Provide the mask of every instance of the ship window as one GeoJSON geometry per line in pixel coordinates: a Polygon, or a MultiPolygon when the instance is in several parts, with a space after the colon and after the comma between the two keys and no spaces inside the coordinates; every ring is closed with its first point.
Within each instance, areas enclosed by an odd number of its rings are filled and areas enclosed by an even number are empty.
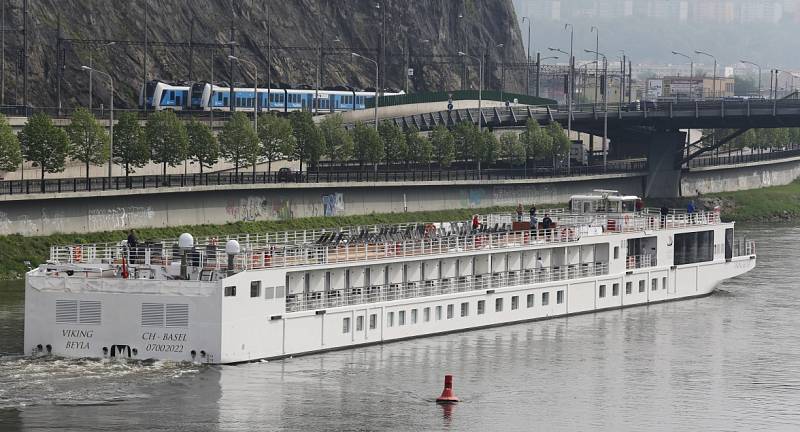
{"type": "Polygon", "coordinates": [[[253,281],[251,282],[250,291],[250,297],[252,298],[261,296],[261,281],[253,281]]]}
{"type": "Polygon", "coordinates": [[[442,306],[436,306],[436,320],[441,320],[442,318],[442,306]]]}
{"type": "Polygon", "coordinates": [[[666,277],[662,277],[662,289],[666,289],[667,287],[667,279],[666,277]]]}
{"type": "Polygon", "coordinates": [[[653,278],[651,281],[651,289],[652,291],[656,291],[658,287],[658,280],[657,278],[653,278]]]}
{"type": "Polygon", "coordinates": [[[485,300],[479,300],[477,303],[477,314],[480,315],[485,313],[485,300]]]}
{"type": "Polygon", "coordinates": [[[615,246],[614,249],[613,253],[614,259],[618,259],[619,257],[619,246],[615,246]]]}
{"type": "Polygon", "coordinates": [[[415,324],[417,323],[418,315],[418,310],[416,309],[412,309],[411,312],[411,324],[415,324]]]}
{"type": "Polygon", "coordinates": [[[673,243],[674,257],[674,265],[690,264],[694,263],[712,261],[714,253],[714,231],[702,231],[687,233],[675,234],[673,243]]]}
{"type": "Polygon", "coordinates": [[[398,325],[402,326],[405,325],[405,321],[406,315],[405,311],[399,311],[398,314],[398,325]]]}
{"type": "Polygon", "coordinates": [[[346,317],[344,318],[343,319],[343,325],[342,330],[343,328],[343,333],[349,333],[350,331],[350,317],[346,317]]]}
{"type": "Polygon", "coordinates": [[[387,327],[392,327],[394,324],[394,312],[388,312],[387,317],[387,327]]]}
{"type": "Polygon", "coordinates": [[[460,308],[460,316],[463,317],[467,317],[469,313],[469,303],[467,302],[462,302],[460,308]]]}
{"type": "Polygon", "coordinates": [[[364,317],[362,316],[357,316],[356,319],[356,331],[363,331],[364,321],[364,317]]]}
{"type": "Polygon", "coordinates": [[[224,288],[224,296],[228,297],[231,296],[236,296],[236,286],[228,286],[224,288]]]}
{"type": "Polygon", "coordinates": [[[644,280],[640,280],[638,289],[639,293],[644,293],[645,291],[645,282],[644,280]]]}
{"type": "Polygon", "coordinates": [[[519,297],[517,296],[512,296],[511,299],[511,309],[514,310],[518,309],[519,307],[519,297]]]}
{"type": "Polygon", "coordinates": [[[503,309],[503,300],[502,298],[499,298],[495,299],[495,311],[497,312],[501,312],[503,309]]]}
{"type": "Polygon", "coordinates": [[[557,304],[563,304],[564,300],[564,292],[563,290],[559,290],[558,292],[557,290],[557,304]]]}
{"type": "Polygon", "coordinates": [[[628,281],[627,283],[626,281],[626,295],[628,295],[632,294],[632,282],[628,281]]]}
{"type": "Polygon", "coordinates": [[[604,298],[606,295],[606,285],[600,285],[599,288],[599,296],[600,298],[604,298]]]}
{"type": "Polygon", "coordinates": [[[543,306],[547,306],[549,303],[549,292],[545,292],[543,293],[542,294],[542,304],[543,306]]]}
{"type": "Polygon", "coordinates": [[[369,324],[369,328],[372,329],[376,329],[377,325],[377,314],[372,314],[370,315],[369,324]]]}
{"type": "Polygon", "coordinates": [[[425,322],[429,322],[430,320],[430,309],[431,308],[427,307],[423,309],[423,321],[425,322]]]}
{"type": "Polygon", "coordinates": [[[449,304],[448,306],[447,304],[447,319],[452,319],[454,316],[454,306],[453,304],[449,304]]]}
{"type": "Polygon", "coordinates": [[[526,296],[527,306],[529,308],[535,307],[534,306],[534,301],[535,295],[533,294],[529,294],[526,296]]]}
{"type": "Polygon", "coordinates": [[[283,286],[277,286],[275,289],[275,298],[283,298],[285,294],[285,287],[283,286]]]}
{"type": "Polygon", "coordinates": [[[612,296],[619,296],[619,283],[614,283],[612,287],[612,296]]]}
{"type": "Polygon", "coordinates": [[[265,299],[268,300],[273,299],[274,297],[274,295],[275,287],[266,287],[264,288],[265,294],[265,299]]]}

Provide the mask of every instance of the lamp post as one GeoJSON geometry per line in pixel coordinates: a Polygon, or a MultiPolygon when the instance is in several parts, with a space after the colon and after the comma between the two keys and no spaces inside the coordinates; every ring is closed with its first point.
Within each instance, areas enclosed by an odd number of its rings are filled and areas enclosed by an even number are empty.
{"type": "Polygon", "coordinates": [[[505,67],[504,63],[505,55],[505,49],[504,51],[505,44],[501,42],[500,44],[496,44],[495,48],[502,50],[501,59],[500,66],[501,64],[501,74],[500,97],[502,103],[503,101],[503,96],[505,80],[505,67]]]}
{"type": "Polygon", "coordinates": [[[567,119],[568,130],[567,134],[570,147],[567,157],[567,174],[570,174],[571,168],[571,153],[572,143],[571,136],[572,128],[571,130],[574,89],[574,57],[573,53],[574,37],[574,25],[567,23],[564,27],[565,31],[568,27],[570,30],[570,42],[569,65],[569,72],[568,85],[569,89],[568,106],[568,121],[567,119]]]}
{"type": "Polygon", "coordinates": [[[544,60],[553,59],[559,59],[559,56],[553,56],[543,57],[539,54],[537,54],[537,65],[536,63],[537,68],[536,77],[536,90],[535,95],[538,97],[540,94],[540,82],[541,64],[544,60]]]}
{"type": "Polygon", "coordinates": [[[84,65],[81,69],[91,72],[95,72],[105,76],[109,79],[111,91],[110,94],[110,121],[109,125],[110,133],[110,148],[108,170],[109,183],[112,176],[113,155],[114,131],[114,84],[113,77],[109,74],[84,65]]]}
{"type": "Polygon", "coordinates": [[[758,93],[759,97],[761,96],[762,92],[761,82],[762,76],[761,70],[762,70],[760,65],[750,61],[744,60],[740,60],[741,63],[746,64],[748,64],[757,67],[758,71],[758,93]]]}
{"type": "Polygon", "coordinates": [[[470,55],[466,53],[459,51],[458,54],[459,56],[468,57],[478,61],[479,63],[479,97],[478,104],[479,116],[478,120],[479,132],[482,132],[482,98],[483,76],[483,62],[482,58],[470,55]]]}
{"type": "Polygon", "coordinates": [[[607,84],[608,80],[607,73],[608,63],[606,55],[592,50],[584,50],[588,53],[593,53],[603,58],[603,68],[604,72],[603,77],[603,83],[605,90],[602,95],[603,97],[604,110],[603,143],[603,163],[604,173],[606,170],[607,161],[608,139],[608,102],[607,98],[608,88],[607,84]]]}
{"type": "MultiPolygon", "coordinates": [[[[599,55],[595,54],[595,92],[594,103],[597,103],[599,87],[599,55]]],[[[595,26],[592,26],[590,31],[596,33],[596,45],[595,52],[599,52],[599,28],[595,26]]]]}
{"type": "Polygon", "coordinates": [[[378,109],[379,105],[378,90],[379,67],[379,63],[377,61],[367,57],[354,52],[352,52],[351,56],[360,58],[373,63],[376,69],[375,86],[375,92],[374,115],[374,122],[375,130],[378,131],[378,109]]]}
{"type": "Polygon", "coordinates": [[[713,59],[714,60],[713,83],[713,97],[716,98],[717,96],[717,59],[712,55],[708,53],[701,51],[696,50],[695,53],[696,54],[700,55],[704,55],[713,59]]]}
{"type": "Polygon", "coordinates": [[[259,100],[257,91],[258,73],[258,68],[256,64],[247,60],[237,57],[229,54],[228,59],[234,61],[238,63],[244,63],[254,68],[254,88],[253,86],[254,94],[254,131],[258,134],[258,128],[257,130],[258,122],[259,100]]]}
{"type": "Polygon", "coordinates": [[[531,46],[531,30],[532,20],[527,16],[522,17],[522,23],[527,21],[528,25],[527,52],[526,63],[526,95],[530,96],[530,78],[531,46]]]}
{"type": "Polygon", "coordinates": [[[693,73],[694,62],[693,57],[683,53],[675,51],[671,51],[673,55],[680,56],[686,58],[690,63],[690,97],[694,99],[694,90],[693,92],[694,86],[693,82],[694,78],[693,73]]]}

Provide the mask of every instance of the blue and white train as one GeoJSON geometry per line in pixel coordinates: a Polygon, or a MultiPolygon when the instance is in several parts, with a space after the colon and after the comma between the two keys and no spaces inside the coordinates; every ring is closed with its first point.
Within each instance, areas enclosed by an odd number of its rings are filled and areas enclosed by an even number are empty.
{"type": "MultiPolygon", "coordinates": [[[[335,89],[320,89],[264,88],[257,88],[259,111],[280,112],[288,112],[301,110],[310,111],[313,107],[320,112],[336,112],[357,110],[366,108],[367,101],[374,99],[374,91],[357,91],[353,89],[339,87],[335,89]]],[[[171,84],[161,81],[155,80],[146,83],[144,100],[140,100],[140,105],[152,110],[230,111],[230,87],[214,85],[206,82],[198,82],[191,84],[171,84]]],[[[250,87],[234,87],[235,110],[247,112],[255,109],[254,89],[250,87]]],[[[386,91],[383,95],[390,96],[405,94],[403,91],[386,91]]]]}

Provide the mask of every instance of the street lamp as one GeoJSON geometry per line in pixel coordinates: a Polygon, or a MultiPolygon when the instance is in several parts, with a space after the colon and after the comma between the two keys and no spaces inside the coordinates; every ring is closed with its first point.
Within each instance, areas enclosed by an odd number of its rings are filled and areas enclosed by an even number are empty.
{"type": "Polygon", "coordinates": [[[114,84],[113,77],[109,74],[105,72],[94,69],[91,67],[83,65],[80,69],[90,72],[95,72],[105,76],[109,79],[111,91],[110,94],[110,122],[109,126],[110,132],[110,148],[108,170],[109,184],[112,176],[113,154],[114,146],[113,148],[114,130],[114,84]]]}
{"type": "Polygon", "coordinates": [[[259,100],[257,91],[258,73],[258,68],[256,64],[247,60],[232,55],[228,55],[228,59],[235,61],[238,63],[245,63],[254,68],[254,88],[253,86],[254,94],[254,128],[256,135],[258,132],[258,128],[257,130],[258,122],[259,100]]]}
{"type": "MultiPolygon", "coordinates": [[[[89,75],[88,98],[88,108],[90,112],[92,111],[93,85],[93,74],[92,70],[89,70],[89,75]]],[[[89,53],[89,68],[93,67],[93,55],[94,51],[93,47],[89,53]]],[[[117,43],[114,41],[103,44],[102,47],[107,48],[116,44],[117,43]]]]}
{"type": "Polygon", "coordinates": [[[529,97],[530,93],[530,73],[531,51],[531,31],[532,21],[529,16],[524,16],[522,19],[523,24],[526,20],[528,23],[528,30],[527,47],[526,70],[526,93],[529,97]]]}
{"type": "Polygon", "coordinates": [[[716,85],[717,77],[717,59],[712,55],[708,53],[701,51],[695,50],[695,54],[702,55],[704,55],[713,59],[714,61],[713,84],[713,97],[716,98],[717,96],[717,83],[716,85]]]}
{"type": "Polygon", "coordinates": [[[603,93],[604,113],[603,142],[603,162],[604,172],[606,171],[608,143],[608,100],[607,96],[608,90],[608,79],[607,75],[608,63],[607,57],[602,53],[588,49],[584,52],[595,54],[602,57],[604,66],[603,83],[605,90],[603,93]]]}
{"type": "MultiPolygon", "coordinates": [[[[595,105],[597,102],[599,86],[599,57],[596,53],[595,60],[595,95],[594,99],[595,105]]],[[[599,53],[599,28],[595,26],[592,26],[590,31],[596,33],[596,46],[595,51],[599,53]]]]}
{"type": "Polygon", "coordinates": [[[379,105],[378,90],[379,66],[377,61],[367,57],[354,52],[352,52],[351,56],[360,58],[373,63],[376,69],[375,82],[375,95],[374,112],[374,116],[375,130],[378,131],[378,109],[379,105]]]}
{"type": "Polygon", "coordinates": [[[761,67],[760,65],[750,61],[744,60],[740,60],[741,63],[746,64],[748,64],[757,67],[758,71],[758,91],[759,97],[761,96],[762,92],[761,82],[762,76],[761,71],[761,67]]]}
{"type": "Polygon", "coordinates": [[[567,174],[570,174],[571,164],[571,150],[572,146],[571,131],[572,117],[574,89],[574,57],[573,53],[574,31],[574,27],[571,23],[566,23],[563,30],[570,29],[570,42],[569,65],[568,87],[569,92],[568,103],[568,118],[567,122],[568,128],[567,136],[570,143],[570,149],[567,156],[567,174]]]}
{"type": "Polygon", "coordinates": [[[479,97],[478,104],[479,116],[478,120],[479,132],[482,132],[482,98],[483,76],[483,59],[479,57],[473,56],[460,51],[459,50],[458,55],[464,57],[468,57],[478,61],[479,63],[479,97]]]}
{"type": "Polygon", "coordinates": [[[683,57],[690,61],[690,78],[693,78],[693,68],[694,64],[693,57],[683,53],[675,51],[672,51],[672,54],[675,55],[683,57]]]}

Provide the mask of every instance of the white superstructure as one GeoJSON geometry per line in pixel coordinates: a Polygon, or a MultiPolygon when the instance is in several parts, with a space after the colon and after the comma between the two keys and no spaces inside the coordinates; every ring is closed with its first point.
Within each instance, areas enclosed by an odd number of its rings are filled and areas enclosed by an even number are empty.
{"type": "Polygon", "coordinates": [[[483,215],[480,228],[473,231],[470,221],[363,227],[197,239],[185,234],[178,240],[141,244],[135,247],[119,244],[52,246],[50,260],[26,275],[25,351],[33,355],[50,354],[70,357],[149,358],[210,363],[231,363],[288,356],[435,334],[708,295],[721,280],[749,271],[757,263],[753,243],[733,240],[734,223],[721,223],[718,212],[661,212],[656,209],[637,209],[638,198],[605,192],[573,197],[569,209],[550,211],[551,227],[529,227],[527,210],[524,222],[513,221],[510,215],[483,215]]]}

